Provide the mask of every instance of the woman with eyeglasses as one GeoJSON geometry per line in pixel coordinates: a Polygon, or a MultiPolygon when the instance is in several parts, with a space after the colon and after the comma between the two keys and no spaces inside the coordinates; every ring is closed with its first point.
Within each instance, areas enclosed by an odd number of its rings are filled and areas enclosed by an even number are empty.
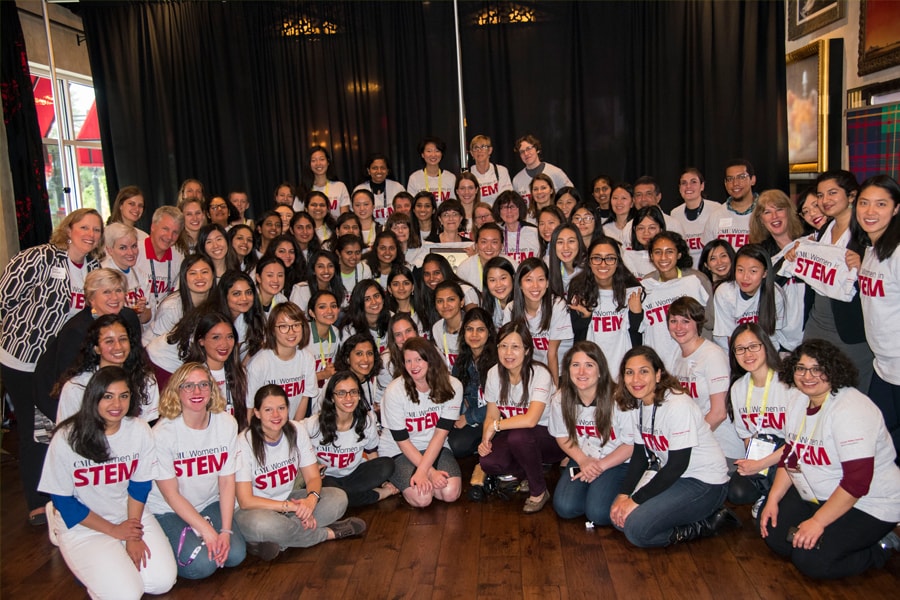
{"type": "Polygon", "coordinates": [[[289,417],[296,420],[301,420],[310,414],[310,398],[318,395],[315,359],[310,353],[302,349],[307,346],[310,335],[308,323],[299,307],[290,302],[277,305],[267,321],[265,348],[255,355],[247,365],[247,392],[246,405],[248,409],[253,406],[254,395],[258,389],[267,384],[278,384],[284,389],[288,397],[290,410],[289,417]]]}
{"type": "Polygon", "coordinates": [[[597,224],[594,214],[586,207],[582,205],[577,205],[573,211],[570,221],[573,226],[577,229],[584,245],[589,245],[595,237],[602,234],[601,228],[597,224]]]}
{"type": "MultiPolygon", "coordinates": [[[[469,151],[474,163],[468,172],[475,178],[476,185],[480,188],[479,196],[483,202],[492,205],[497,196],[504,191],[512,189],[512,185],[508,169],[504,166],[493,163],[490,161],[493,150],[491,137],[483,135],[475,135],[470,142],[469,151]]],[[[459,197],[459,189],[456,196],[459,197]]]]}
{"type": "MultiPolygon", "coordinates": [[[[353,334],[344,340],[335,359],[335,371],[349,371],[355,375],[359,383],[362,395],[361,402],[366,409],[372,411],[375,415],[379,414],[381,398],[377,393],[376,378],[383,368],[381,357],[373,339],[367,332],[353,334]]],[[[317,405],[315,413],[320,409],[317,405]]]]}
{"type": "Polygon", "coordinates": [[[156,449],[155,482],[145,505],[156,517],[174,551],[180,578],[201,579],[211,576],[218,568],[238,566],[244,560],[246,553],[245,541],[233,519],[235,500],[235,474],[238,454],[238,424],[225,410],[225,401],[206,367],[199,363],[187,362],[173,374],[160,398],[160,421],[152,428],[156,449]]]}
{"type": "Polygon", "coordinates": [[[448,435],[459,415],[463,393],[462,386],[458,380],[450,376],[442,358],[433,344],[421,338],[415,337],[406,340],[403,346],[403,363],[400,376],[387,386],[382,403],[381,419],[383,427],[380,439],[379,454],[394,458],[395,470],[389,481],[401,491],[405,500],[413,507],[422,508],[430,505],[435,499],[451,503],[459,497],[461,490],[461,471],[447,443],[448,435]]]}
{"type": "Polygon", "coordinates": [[[346,493],[349,507],[368,506],[400,492],[389,480],[394,470],[394,461],[390,458],[377,455],[379,440],[375,415],[366,408],[357,376],[349,371],[339,371],[330,380],[323,397],[320,411],[303,421],[319,462],[325,468],[322,480],[323,487],[339,488],[346,493]]]}
{"type": "Polygon", "coordinates": [[[894,462],[897,455],[879,410],[869,398],[856,389],[858,372],[848,357],[833,344],[824,340],[807,340],[796,348],[782,363],[779,376],[782,381],[800,391],[805,398],[788,405],[785,422],[786,442],[775,478],[760,517],[760,531],[768,546],[779,555],[790,559],[801,573],[815,579],[835,579],[863,573],[869,569],[882,567],[900,544],[892,530],[900,519],[900,469],[894,462]]]}
{"type": "Polygon", "coordinates": [[[138,403],[130,387],[130,378],[120,367],[109,366],[100,368],[88,381],[84,389],[84,399],[73,416],[60,422],[51,440],[38,489],[52,497],[47,507],[51,540],[58,546],[67,566],[94,598],[140,598],[145,594],[163,594],[170,590],[176,579],[176,565],[167,539],[155,517],[145,506],[153,477],[154,443],[149,426],[137,419],[138,403]]]}
{"type": "Polygon", "coordinates": [[[431,232],[426,241],[438,244],[456,244],[464,242],[470,242],[465,231],[462,227],[463,209],[459,201],[455,200],[448,200],[440,205],[437,210],[437,217],[439,225],[438,229],[431,232]]]}
{"type": "Polygon", "coordinates": [[[526,221],[526,204],[520,195],[513,191],[506,191],[499,196],[492,209],[495,221],[500,224],[504,232],[504,243],[501,254],[508,257],[515,262],[520,262],[528,258],[540,255],[540,246],[536,227],[526,221]]]}

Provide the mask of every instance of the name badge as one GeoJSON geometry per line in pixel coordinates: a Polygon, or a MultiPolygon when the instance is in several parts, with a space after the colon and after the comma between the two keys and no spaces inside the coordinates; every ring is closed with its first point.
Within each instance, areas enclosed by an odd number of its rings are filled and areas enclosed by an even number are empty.
{"type": "Polygon", "coordinates": [[[728,228],[732,227],[733,222],[732,218],[722,218],[719,222],[719,227],[722,228],[728,228]]]}
{"type": "MultiPolygon", "coordinates": [[[[770,441],[764,440],[754,436],[750,441],[746,453],[746,458],[752,460],[761,460],[767,457],[773,453],[776,447],[775,443],[770,441]]],[[[767,476],[770,468],[765,468],[759,472],[759,475],[767,476]]]]}
{"type": "Polygon", "coordinates": [[[55,266],[50,269],[50,277],[53,279],[66,279],[68,275],[67,271],[64,267],[55,266]]]}
{"type": "Polygon", "coordinates": [[[789,475],[793,485],[797,490],[802,499],[815,504],[820,504],[806,477],[799,468],[786,468],[786,470],[789,475]]]}

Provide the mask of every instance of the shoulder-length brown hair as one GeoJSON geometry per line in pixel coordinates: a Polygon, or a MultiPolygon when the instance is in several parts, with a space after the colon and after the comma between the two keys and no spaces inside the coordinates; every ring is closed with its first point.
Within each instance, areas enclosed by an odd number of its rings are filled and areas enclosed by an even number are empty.
{"type": "Polygon", "coordinates": [[[631,358],[641,356],[647,359],[655,373],[660,373],[660,380],[656,384],[654,398],[654,405],[658,406],[664,403],[666,392],[683,393],[682,387],[677,379],[666,370],[662,360],[653,348],[646,346],[636,346],[627,352],[622,359],[619,372],[619,382],[615,397],[620,410],[625,411],[640,408],[641,402],[630,393],[624,383],[626,364],[631,358]]]}
{"type": "Polygon", "coordinates": [[[569,441],[573,445],[577,445],[577,432],[576,427],[579,408],[583,405],[569,373],[574,355],[579,352],[586,354],[590,360],[597,364],[599,375],[593,400],[595,429],[601,440],[601,444],[605,445],[611,437],[614,406],[615,384],[611,376],[606,359],[602,351],[595,343],[588,341],[579,341],[564,355],[559,385],[562,414],[569,441]]]}
{"type": "MultiPolygon", "coordinates": [[[[455,393],[450,381],[449,372],[444,363],[444,359],[433,344],[423,338],[417,337],[406,341],[403,346],[403,356],[407,352],[416,352],[428,365],[426,376],[426,381],[429,387],[429,398],[436,404],[441,404],[450,400],[454,397],[455,393]]],[[[412,378],[406,369],[404,361],[401,365],[400,372],[403,378],[406,391],[409,398],[414,404],[418,404],[418,393],[412,378]]]]}

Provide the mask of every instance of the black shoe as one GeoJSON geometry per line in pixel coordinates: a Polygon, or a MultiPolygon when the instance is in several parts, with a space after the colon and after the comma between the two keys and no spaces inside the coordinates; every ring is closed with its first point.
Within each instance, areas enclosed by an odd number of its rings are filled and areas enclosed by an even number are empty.
{"type": "Polygon", "coordinates": [[[722,507],[703,520],[688,524],[675,527],[670,537],[670,543],[680,543],[700,538],[712,537],[720,530],[727,525],[741,527],[741,522],[737,516],[728,508],[722,507]]]}
{"type": "Polygon", "coordinates": [[[281,552],[280,544],[273,542],[246,542],[246,549],[247,553],[257,557],[264,561],[270,561],[277,557],[281,552]]]}

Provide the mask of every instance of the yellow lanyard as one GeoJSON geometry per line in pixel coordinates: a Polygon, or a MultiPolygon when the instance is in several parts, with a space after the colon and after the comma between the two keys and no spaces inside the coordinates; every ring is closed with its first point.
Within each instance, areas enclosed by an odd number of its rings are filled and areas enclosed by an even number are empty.
{"type": "MultiPolygon", "coordinates": [[[[808,408],[804,412],[804,413],[800,428],[795,438],[790,454],[794,454],[796,451],[796,446],[797,442],[801,437],[805,429],[808,408]]],[[[825,400],[817,413],[818,418],[809,438],[810,441],[814,439],[820,423],[824,418],[823,412],[828,398],[825,400]]],[[[798,464],[799,462],[799,456],[798,458],[798,464]]]]}
{"type": "MultiPolygon", "coordinates": [[[[757,434],[761,427],[761,423],[764,418],[766,410],[768,397],[772,380],[775,372],[770,368],[767,374],[762,401],[759,414],[759,422],[757,426],[757,434]]],[[[754,387],[753,381],[751,375],[749,382],[745,405],[745,411],[749,416],[750,412],[751,397],[754,387]]]]}
{"type": "MultiPolygon", "coordinates": [[[[437,190],[440,198],[442,201],[442,171],[443,170],[439,169],[438,180],[438,186],[437,190]]],[[[425,187],[426,191],[431,192],[429,184],[429,177],[427,170],[423,168],[423,173],[425,181],[425,187]]]]}
{"type": "MultiPolygon", "coordinates": [[[[317,341],[319,346],[321,362],[323,369],[326,364],[326,352],[323,346],[323,341],[320,337],[317,341]]],[[[329,345],[327,351],[329,357],[331,356],[331,352],[333,344],[332,339],[332,329],[329,325],[328,335],[327,333],[326,339],[329,345]]],[[[313,326],[312,330],[314,337],[318,337],[317,327],[313,326]]]]}

